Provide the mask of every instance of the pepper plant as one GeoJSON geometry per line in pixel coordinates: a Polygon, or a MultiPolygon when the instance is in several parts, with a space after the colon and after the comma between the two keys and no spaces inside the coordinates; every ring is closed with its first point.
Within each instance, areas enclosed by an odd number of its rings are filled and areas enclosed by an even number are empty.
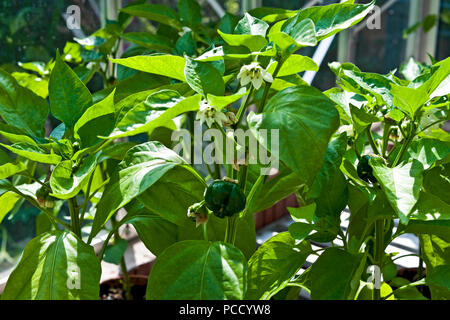
{"type": "Polygon", "coordinates": [[[123,225],[132,224],[145,245],[157,258],[148,279],[147,299],[284,299],[297,295],[301,287],[310,292],[313,299],[402,298],[399,294],[425,282],[432,290],[433,299],[448,296],[448,264],[444,255],[437,261],[436,245],[444,251],[449,237],[446,163],[449,151],[448,133],[435,128],[448,119],[448,59],[425,66],[412,61],[402,69],[404,80],[394,75],[365,74],[352,64],[331,63],[340,87],[323,92],[305,83],[297,73],[320,69],[311,58],[301,55],[302,48],[316,46],[319,42],[360,22],[372,9],[375,3],[357,4],[352,1],[294,11],[260,7],[238,17],[227,13],[216,26],[202,25],[201,8],[194,0],[179,0],[178,12],[166,6],[136,2],[121,10],[120,19],[86,39],[78,39],[81,66],[103,76],[105,87],[93,94],[65,60],[78,55],[57,55],[49,79],[49,101],[19,84],[13,76],[0,69],[0,115],[3,121],[0,132],[6,142],[1,171],[1,201],[25,199],[40,209],[50,224],[25,247],[23,256],[7,282],[1,299],[99,299],[100,262],[118,253],[126,277],[123,256],[124,247],[118,232],[123,225]],[[427,276],[417,282],[402,285],[393,293],[388,281],[393,280],[393,256],[385,254],[385,247],[403,232],[420,234],[427,276]],[[295,223],[257,248],[254,215],[293,193],[297,194],[299,208],[289,208],[295,223]],[[132,15],[159,23],[156,33],[124,33],[132,15]],[[329,243],[339,238],[343,245],[323,249],[317,261],[301,275],[297,275],[308,257],[320,253],[312,249],[311,242],[329,243]],[[212,145],[170,139],[180,133],[194,134],[214,128],[212,145]],[[246,143],[231,133],[242,130],[279,165],[274,169],[246,143]],[[371,289],[365,271],[368,266],[377,266],[385,278],[381,285],[371,289]],[[340,217],[347,205],[351,213],[349,228],[342,231],[340,217]],[[59,125],[46,135],[44,124],[50,112],[59,125]],[[213,153],[214,162],[197,162],[197,150],[213,153]],[[107,237],[97,255],[92,245],[101,232],[107,237]],[[120,56],[117,44],[120,39],[135,43],[120,56]],[[69,207],[70,220],[58,215],[61,206],[69,207]],[[382,136],[375,135],[370,126],[381,122],[382,136]],[[46,168],[44,176],[37,176],[36,165],[46,168]],[[118,210],[125,209],[126,214],[119,219],[118,210]],[[139,143],[143,135],[149,141],[139,143]],[[224,152],[220,146],[232,146],[224,152]],[[400,224],[392,231],[397,218],[400,224]]]}

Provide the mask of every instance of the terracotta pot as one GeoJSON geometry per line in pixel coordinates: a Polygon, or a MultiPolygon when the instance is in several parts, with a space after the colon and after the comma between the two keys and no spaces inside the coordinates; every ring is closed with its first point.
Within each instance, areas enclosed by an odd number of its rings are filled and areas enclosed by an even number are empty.
{"type": "Polygon", "coordinates": [[[280,201],[273,206],[259,213],[255,214],[255,226],[257,230],[279,219],[285,215],[289,214],[287,207],[297,207],[298,205],[297,200],[295,194],[293,194],[288,197],[280,201]]]}

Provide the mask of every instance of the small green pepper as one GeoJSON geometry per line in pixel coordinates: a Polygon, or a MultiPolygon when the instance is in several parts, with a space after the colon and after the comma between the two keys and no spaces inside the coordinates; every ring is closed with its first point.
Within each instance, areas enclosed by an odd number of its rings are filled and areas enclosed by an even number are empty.
{"type": "Polygon", "coordinates": [[[206,190],[204,195],[205,201],[207,208],[211,210],[217,217],[223,218],[227,216],[231,216],[245,209],[246,203],[246,199],[245,195],[240,188],[238,184],[229,181],[219,180],[215,180],[206,190]]]}
{"type": "Polygon", "coordinates": [[[374,157],[368,155],[364,155],[359,162],[357,166],[357,173],[359,177],[360,178],[365,181],[368,182],[376,183],[377,179],[373,176],[373,170],[369,163],[369,160],[374,157]]]}

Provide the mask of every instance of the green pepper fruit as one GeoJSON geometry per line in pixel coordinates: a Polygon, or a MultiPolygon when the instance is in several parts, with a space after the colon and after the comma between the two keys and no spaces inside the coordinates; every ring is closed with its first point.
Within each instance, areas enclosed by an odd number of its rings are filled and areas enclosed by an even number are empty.
{"type": "Polygon", "coordinates": [[[359,162],[357,166],[357,173],[359,177],[360,178],[365,181],[368,182],[376,183],[377,179],[373,176],[373,170],[369,163],[369,160],[374,157],[368,155],[364,155],[359,162]]]}
{"type": "Polygon", "coordinates": [[[219,218],[223,218],[227,216],[231,216],[245,209],[246,203],[246,199],[245,195],[240,188],[238,184],[228,181],[219,180],[215,180],[206,190],[204,195],[206,206],[209,209],[219,218]]]}
{"type": "MultiPolygon", "coordinates": [[[[48,187],[44,186],[41,186],[36,192],[36,196],[38,204],[43,208],[45,208],[50,209],[54,207],[54,198],[48,194],[50,193],[50,192],[48,187]]],[[[44,183],[48,186],[49,186],[49,182],[44,183]]]]}

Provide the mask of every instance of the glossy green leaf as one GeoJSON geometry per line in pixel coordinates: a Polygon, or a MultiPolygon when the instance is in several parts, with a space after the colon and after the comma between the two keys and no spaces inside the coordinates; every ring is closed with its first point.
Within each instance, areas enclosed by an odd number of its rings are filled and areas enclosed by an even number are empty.
{"type": "Polygon", "coordinates": [[[423,181],[422,173],[423,171],[423,166],[419,161],[415,160],[404,165],[393,168],[390,168],[385,165],[382,160],[378,158],[374,159],[370,159],[370,165],[372,166],[374,175],[380,184],[389,201],[399,217],[402,223],[406,224],[412,209],[418,200],[423,181]]]}
{"type": "Polygon", "coordinates": [[[153,34],[146,32],[129,32],[121,34],[121,38],[136,44],[142,47],[159,51],[157,52],[171,53],[173,45],[171,39],[165,37],[160,35],[153,34]]]}
{"type": "Polygon", "coordinates": [[[213,65],[208,62],[204,62],[193,60],[185,56],[186,62],[184,73],[185,73],[186,80],[190,87],[195,91],[205,97],[209,94],[212,94],[218,96],[223,96],[225,92],[225,85],[222,77],[217,69],[213,65]]]}
{"type": "Polygon", "coordinates": [[[48,97],[48,80],[32,74],[21,72],[13,72],[11,75],[15,78],[20,85],[26,88],[27,88],[39,96],[45,99],[48,97]]]}
{"type": "Polygon", "coordinates": [[[243,18],[239,21],[235,28],[234,33],[244,35],[242,34],[253,35],[258,35],[264,37],[265,37],[267,30],[270,26],[265,22],[259,19],[254,17],[247,13],[245,13],[243,18]]]}
{"type": "Polygon", "coordinates": [[[99,300],[99,285],[101,273],[100,262],[96,256],[93,248],[85,244],[69,231],[54,231],[45,233],[31,240],[25,248],[21,260],[9,278],[1,298],[3,300],[88,300],[99,300]]]}
{"type": "Polygon", "coordinates": [[[177,167],[168,172],[162,177],[150,188],[140,194],[138,198],[143,205],[151,211],[157,214],[171,222],[180,226],[186,223],[189,219],[187,216],[187,208],[193,204],[202,201],[205,188],[205,183],[190,171],[183,167],[177,167]]]}
{"type": "Polygon", "coordinates": [[[412,233],[417,235],[422,234],[426,234],[438,236],[448,242],[450,242],[450,220],[442,220],[444,219],[436,220],[429,220],[427,221],[415,219],[410,219],[407,226],[402,231],[402,233],[412,233]]]}
{"type": "Polygon", "coordinates": [[[94,171],[97,164],[97,155],[94,154],[84,158],[82,163],[78,169],[74,170],[73,169],[74,164],[72,160],[61,161],[55,168],[50,179],[50,183],[52,190],[52,196],[61,199],[68,199],[76,196],[94,171]]]}
{"type": "Polygon", "coordinates": [[[181,17],[183,24],[193,27],[194,27],[201,24],[202,20],[202,16],[201,7],[197,1],[193,0],[181,0],[177,2],[178,10],[178,11],[181,17]]]}
{"type": "Polygon", "coordinates": [[[449,205],[450,205],[450,164],[440,166],[436,167],[430,170],[424,174],[424,179],[423,186],[426,191],[432,194],[449,205]]]}
{"type": "Polygon", "coordinates": [[[107,246],[103,257],[103,261],[114,264],[119,265],[124,255],[127,248],[128,243],[125,239],[121,239],[118,241],[119,242],[112,245],[107,246]]]}
{"type": "Polygon", "coordinates": [[[322,165],[330,137],[339,126],[339,115],[332,101],[315,88],[307,86],[298,86],[285,89],[274,95],[267,103],[262,114],[249,113],[248,122],[253,133],[262,145],[271,150],[272,146],[270,142],[270,129],[279,130],[279,154],[280,160],[300,177],[306,183],[311,184],[322,165]],[[260,134],[262,129],[266,129],[268,133],[266,137],[260,134]],[[297,141],[302,141],[301,145],[297,141]]]}
{"type": "Polygon", "coordinates": [[[115,110],[114,105],[114,97],[115,89],[111,94],[103,100],[88,108],[86,111],[75,124],[74,129],[74,134],[75,138],[81,139],[83,147],[88,147],[94,144],[100,140],[97,136],[106,134],[112,130],[114,126],[114,114],[115,110]]]}
{"type": "Polygon", "coordinates": [[[283,232],[266,241],[253,255],[249,261],[248,284],[247,295],[244,297],[249,300],[265,299],[269,299],[275,294],[286,286],[294,275],[298,272],[305,262],[311,251],[310,243],[297,243],[288,232],[283,232]]]}
{"type": "Polygon", "coordinates": [[[110,139],[135,135],[141,133],[150,131],[158,127],[167,125],[172,119],[181,114],[190,111],[194,111],[198,110],[201,97],[196,95],[186,98],[182,97],[178,92],[171,90],[162,90],[149,95],[144,102],[136,105],[124,115],[122,119],[116,124],[115,128],[108,137],[110,139]]]}
{"type": "MultiPolygon", "coordinates": [[[[294,54],[293,54],[284,62],[278,73],[278,77],[286,76],[303,72],[309,70],[314,71],[318,71],[318,67],[316,63],[310,57],[294,54]]],[[[269,67],[267,71],[272,75],[276,67],[277,63],[272,63],[269,67]]]]}
{"type": "MultiPolygon", "coordinates": [[[[287,20],[281,28],[281,32],[286,34],[290,36],[294,42],[297,48],[301,47],[310,46],[315,46],[318,41],[316,35],[314,22],[310,19],[304,19],[298,20],[298,15],[287,20]]],[[[277,33],[271,35],[271,37],[276,44],[278,44],[276,35],[277,33]]],[[[284,47],[282,44],[282,50],[284,47]]]]}
{"type": "Polygon", "coordinates": [[[352,299],[359,285],[360,277],[363,271],[365,260],[361,254],[351,254],[338,248],[327,248],[312,266],[310,271],[311,291],[311,299],[316,300],[339,300],[352,299]]]}
{"type": "Polygon", "coordinates": [[[20,128],[30,135],[34,135],[40,137],[44,136],[44,124],[49,112],[48,104],[45,100],[34,93],[30,90],[21,86],[12,76],[2,69],[0,67],[0,117],[9,125],[20,128]]]}
{"type": "Polygon", "coordinates": [[[221,242],[208,242],[200,240],[180,241],[166,249],[156,260],[149,278],[146,298],[152,300],[230,300],[243,299],[246,291],[247,263],[242,252],[232,245],[221,242]]]}
{"type": "Polygon", "coordinates": [[[85,111],[90,105],[92,101],[92,97],[90,91],[70,67],[58,56],[50,78],[49,87],[49,97],[52,115],[63,122],[67,128],[72,128],[85,111]]]}
{"type": "Polygon", "coordinates": [[[181,30],[182,26],[178,15],[176,11],[167,6],[160,4],[139,4],[125,7],[120,11],[130,15],[144,18],[174,27],[176,29],[181,30]]]}
{"type": "Polygon", "coordinates": [[[7,178],[20,172],[27,170],[27,166],[22,162],[18,161],[15,161],[8,156],[3,150],[0,150],[0,180],[3,179],[7,178]]]}
{"type": "Polygon", "coordinates": [[[327,5],[328,6],[314,6],[303,10],[299,10],[296,18],[298,22],[306,19],[311,19],[315,25],[318,41],[322,40],[335,34],[343,30],[347,29],[361,21],[374,7],[375,1],[367,4],[353,4],[352,1],[343,3],[327,5]]]}
{"type": "Polygon", "coordinates": [[[223,38],[226,43],[232,46],[244,46],[248,48],[252,52],[258,52],[267,45],[267,41],[264,37],[260,35],[242,34],[227,34],[222,32],[218,30],[219,35],[223,38]]]}
{"type": "Polygon", "coordinates": [[[171,150],[156,142],[147,142],[131,148],[126,154],[124,159],[119,165],[111,177],[111,181],[107,185],[97,208],[90,237],[91,240],[109,219],[116,210],[122,207],[149,188],[167,172],[175,166],[185,164],[184,160],[171,150]]]}
{"type": "Polygon", "coordinates": [[[450,153],[450,143],[434,139],[421,139],[412,142],[409,147],[403,158],[403,160],[415,159],[419,161],[424,165],[424,169],[426,170],[433,166],[437,161],[445,159],[450,153]]]}
{"type": "Polygon", "coordinates": [[[127,58],[117,59],[110,59],[112,62],[134,69],[141,71],[164,76],[183,81],[185,81],[184,71],[185,67],[185,59],[179,56],[169,55],[153,55],[149,56],[135,56],[127,58]]]}
{"type": "Polygon", "coordinates": [[[14,153],[25,158],[38,162],[50,164],[58,164],[61,160],[61,156],[54,154],[47,154],[44,149],[36,145],[25,142],[20,142],[14,144],[10,146],[5,144],[0,143],[0,145],[4,147],[14,153]]]}
{"type": "Polygon", "coordinates": [[[251,16],[252,16],[262,20],[268,23],[272,23],[289,18],[297,13],[297,11],[279,8],[267,7],[260,7],[252,9],[248,12],[251,16]]]}

